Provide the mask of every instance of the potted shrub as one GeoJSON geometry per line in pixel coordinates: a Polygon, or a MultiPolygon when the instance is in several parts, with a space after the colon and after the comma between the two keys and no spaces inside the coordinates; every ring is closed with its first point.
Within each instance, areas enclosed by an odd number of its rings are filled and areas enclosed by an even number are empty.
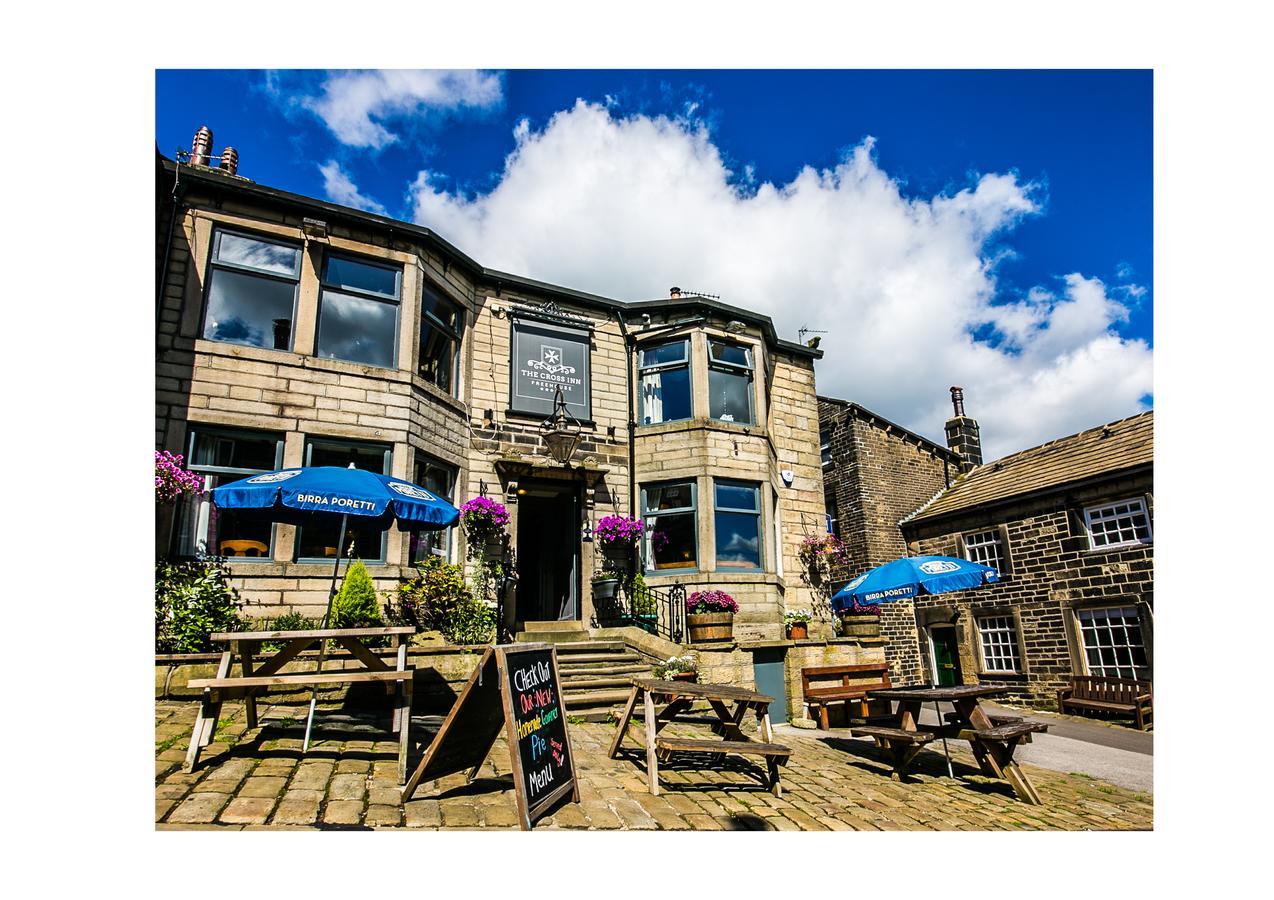
{"type": "Polygon", "coordinates": [[[653,675],[660,680],[677,680],[693,682],[697,681],[697,661],[693,655],[689,654],[680,657],[674,656],[663,662],[653,667],[653,675]]]}
{"type": "Polygon", "coordinates": [[[637,544],[644,532],[644,523],[639,518],[614,515],[604,517],[599,521],[594,533],[595,541],[600,546],[608,569],[625,573],[632,570],[637,544]]]}
{"type": "Polygon", "coordinates": [[[811,612],[806,609],[797,609],[799,610],[785,612],[784,619],[788,638],[794,640],[808,639],[808,625],[813,617],[811,612]]]}
{"type": "Polygon", "coordinates": [[[468,544],[468,555],[472,558],[480,556],[489,561],[498,560],[504,558],[506,538],[505,527],[509,520],[509,514],[505,506],[483,495],[469,500],[461,508],[461,522],[468,544]]]}
{"type": "Polygon", "coordinates": [[[733,616],[739,609],[737,602],[729,595],[718,590],[692,592],[686,600],[686,623],[691,643],[710,641],[724,641],[732,639],[733,616]]]}
{"type": "Polygon", "coordinates": [[[880,637],[880,605],[862,605],[855,603],[852,607],[843,611],[841,615],[839,634],[846,637],[880,637]]]}

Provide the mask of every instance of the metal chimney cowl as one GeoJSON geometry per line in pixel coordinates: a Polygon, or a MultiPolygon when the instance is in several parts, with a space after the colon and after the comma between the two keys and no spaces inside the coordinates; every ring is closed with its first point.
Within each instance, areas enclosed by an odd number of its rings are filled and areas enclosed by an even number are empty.
{"type": "Polygon", "coordinates": [[[201,125],[193,139],[190,160],[191,165],[210,166],[213,140],[213,132],[207,125],[201,125]]]}

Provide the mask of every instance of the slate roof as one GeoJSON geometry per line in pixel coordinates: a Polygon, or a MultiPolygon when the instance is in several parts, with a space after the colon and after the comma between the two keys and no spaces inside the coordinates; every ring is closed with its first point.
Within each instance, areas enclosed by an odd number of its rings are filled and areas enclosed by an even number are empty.
{"type": "Polygon", "coordinates": [[[985,464],[973,470],[903,520],[903,524],[934,519],[958,511],[1098,477],[1153,464],[1153,414],[1152,410],[1140,414],[1052,441],[985,464]]]}

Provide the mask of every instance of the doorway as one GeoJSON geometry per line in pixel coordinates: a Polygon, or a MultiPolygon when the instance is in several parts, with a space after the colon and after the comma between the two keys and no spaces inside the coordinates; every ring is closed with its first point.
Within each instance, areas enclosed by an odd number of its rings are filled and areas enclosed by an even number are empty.
{"type": "Polygon", "coordinates": [[[962,680],[960,674],[958,660],[958,643],[955,627],[948,625],[943,626],[932,626],[928,629],[934,682],[937,686],[946,687],[958,685],[962,680]]]}
{"type": "Polygon", "coordinates": [[[520,490],[517,532],[517,585],[516,618],[519,622],[579,619],[580,532],[579,493],[577,485],[546,482],[524,483],[520,490]]]}

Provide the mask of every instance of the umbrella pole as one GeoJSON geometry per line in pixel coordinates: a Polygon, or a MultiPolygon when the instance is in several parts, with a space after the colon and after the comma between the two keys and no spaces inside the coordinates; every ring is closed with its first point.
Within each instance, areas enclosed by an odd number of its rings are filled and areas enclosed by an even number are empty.
{"type": "MultiPolygon", "coordinates": [[[[342,513],[340,535],[337,545],[334,565],[326,610],[320,628],[327,629],[330,618],[333,603],[337,590],[337,580],[343,544],[345,539],[348,514],[342,513]]],[[[305,734],[303,745],[303,753],[307,752],[316,705],[317,685],[312,691],[307,718],[305,734]]],[[[326,645],[326,638],[320,641],[320,652],[316,672],[321,672],[325,657],[326,645]]]]}
{"type": "MultiPolygon", "coordinates": [[[[945,732],[943,729],[942,734],[942,741],[948,769],[949,777],[954,778],[953,770],[945,732]]],[[[943,721],[938,701],[934,700],[935,709],[935,713],[938,717],[938,724],[940,729],[944,728],[943,721]]]]}

